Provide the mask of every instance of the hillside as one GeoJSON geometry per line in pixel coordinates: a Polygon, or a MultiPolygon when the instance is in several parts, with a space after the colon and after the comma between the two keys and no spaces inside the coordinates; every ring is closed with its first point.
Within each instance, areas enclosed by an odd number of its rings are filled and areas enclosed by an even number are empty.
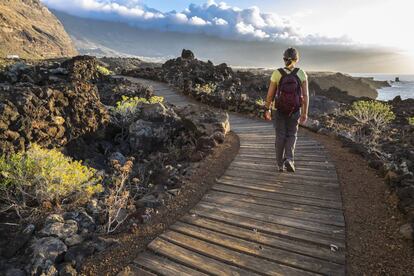
{"type": "Polygon", "coordinates": [[[54,15],[38,0],[0,0],[0,57],[7,57],[7,55],[17,55],[23,58],[51,58],[65,56],[75,56],[77,52],[71,40],[62,25],[54,15]]]}

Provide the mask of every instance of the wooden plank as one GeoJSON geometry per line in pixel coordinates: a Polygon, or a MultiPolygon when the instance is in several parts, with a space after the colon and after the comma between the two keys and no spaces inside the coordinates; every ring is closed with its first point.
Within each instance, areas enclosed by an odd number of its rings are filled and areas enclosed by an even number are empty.
{"type": "Polygon", "coordinates": [[[182,247],[160,238],[156,238],[155,240],[150,243],[148,247],[155,252],[176,261],[189,267],[193,267],[200,271],[210,275],[215,275],[219,276],[224,275],[258,275],[249,271],[243,270],[235,266],[232,266],[214,259],[187,249],[182,247]]]}
{"type": "Polygon", "coordinates": [[[316,275],[312,273],[284,265],[272,262],[235,251],[228,249],[224,247],[197,239],[174,231],[167,231],[161,235],[162,238],[196,252],[231,264],[242,268],[251,270],[257,273],[262,273],[266,275],[316,275]]]}
{"type": "MultiPolygon", "coordinates": [[[[295,167],[297,168],[296,173],[304,174],[311,171],[317,172],[323,174],[336,174],[336,168],[333,163],[326,160],[321,159],[320,161],[309,161],[310,158],[300,157],[295,157],[295,167]],[[317,163],[309,164],[309,162],[319,162],[317,163]]],[[[273,167],[275,170],[277,162],[275,157],[263,157],[241,154],[235,158],[233,162],[253,162],[260,163],[266,165],[270,168],[273,167]]]]}
{"type": "Polygon", "coordinates": [[[274,178],[274,181],[281,180],[299,181],[314,180],[312,181],[319,182],[329,184],[336,184],[338,180],[330,178],[321,176],[309,176],[295,175],[295,173],[291,173],[283,172],[285,173],[271,172],[261,172],[256,170],[242,169],[229,168],[226,170],[226,174],[239,176],[243,176],[243,177],[247,176],[258,175],[262,176],[267,177],[270,179],[274,178]]]}
{"type": "Polygon", "coordinates": [[[295,240],[286,239],[266,234],[259,231],[253,231],[250,229],[245,228],[197,216],[186,215],[180,219],[180,221],[215,231],[221,233],[257,243],[301,254],[307,256],[309,256],[341,264],[345,264],[345,255],[343,251],[332,251],[329,249],[312,244],[295,240]]]}
{"type": "Polygon", "coordinates": [[[276,200],[283,202],[298,203],[298,204],[314,206],[323,207],[329,209],[336,209],[341,210],[342,206],[341,202],[335,202],[323,201],[314,199],[310,199],[304,198],[275,193],[266,192],[250,189],[231,186],[232,185],[215,184],[212,188],[213,190],[232,193],[235,194],[239,194],[247,196],[253,196],[259,198],[263,198],[267,199],[276,200]]]}
{"type": "Polygon", "coordinates": [[[254,230],[284,238],[290,240],[296,240],[310,243],[321,246],[325,248],[330,248],[330,245],[333,244],[341,248],[344,248],[344,240],[339,240],[330,236],[319,233],[286,226],[258,220],[233,214],[221,211],[211,212],[211,209],[201,207],[197,205],[196,207],[190,210],[190,213],[206,218],[217,220],[222,222],[240,227],[248,228],[254,231],[254,230]]]}
{"type": "MultiPolygon", "coordinates": [[[[231,163],[230,167],[235,169],[239,168],[244,169],[244,168],[261,172],[268,172],[272,173],[277,172],[275,164],[257,164],[245,162],[242,162],[235,160],[231,163]]],[[[336,171],[332,170],[315,170],[311,167],[307,167],[301,166],[296,163],[295,166],[296,164],[297,169],[295,173],[296,176],[323,176],[325,175],[333,179],[337,180],[337,176],[336,171]]]]}
{"type": "Polygon", "coordinates": [[[338,220],[343,219],[343,215],[341,210],[323,208],[315,206],[305,205],[294,203],[286,202],[282,202],[275,200],[262,198],[251,196],[247,196],[239,194],[230,193],[212,190],[205,195],[207,196],[224,197],[233,198],[233,200],[238,200],[242,202],[250,203],[264,206],[268,206],[278,208],[292,210],[297,211],[314,214],[318,214],[328,216],[335,216],[338,220]]]}
{"type": "Polygon", "coordinates": [[[328,190],[323,193],[319,190],[320,191],[308,190],[306,191],[289,189],[289,188],[281,186],[265,184],[258,185],[255,183],[251,183],[243,181],[229,181],[218,179],[220,180],[216,180],[216,183],[226,185],[251,189],[262,191],[272,192],[276,193],[289,195],[294,196],[298,196],[312,199],[316,199],[334,201],[340,201],[341,199],[339,193],[332,193],[328,190]]]}
{"type": "Polygon", "coordinates": [[[285,226],[323,234],[333,237],[337,239],[344,239],[344,229],[342,226],[330,225],[308,220],[304,221],[300,218],[296,219],[278,214],[277,215],[261,212],[253,212],[248,210],[230,206],[231,205],[222,205],[211,202],[202,201],[197,204],[197,208],[202,208],[207,209],[213,212],[219,211],[228,213],[240,216],[254,219],[266,222],[272,222],[272,223],[285,226]]]}
{"type": "Polygon", "coordinates": [[[218,245],[240,252],[273,262],[280,263],[294,268],[327,275],[343,275],[344,273],[342,265],[299,254],[276,248],[266,246],[234,237],[221,233],[196,226],[178,222],[170,227],[174,231],[206,242],[218,245]]]}
{"type": "Polygon", "coordinates": [[[271,179],[271,180],[266,179],[261,179],[255,175],[251,177],[247,178],[248,177],[224,175],[219,178],[220,181],[224,180],[227,181],[242,181],[248,183],[259,185],[267,185],[279,187],[284,187],[288,188],[292,190],[309,191],[318,191],[322,193],[328,192],[329,193],[340,193],[340,188],[338,185],[321,183],[313,181],[299,182],[288,180],[271,179]]]}
{"type": "Polygon", "coordinates": [[[244,202],[246,201],[237,200],[237,197],[224,195],[210,194],[210,193],[203,196],[203,202],[210,202],[222,205],[223,206],[229,206],[234,208],[238,208],[246,211],[250,210],[254,212],[271,214],[276,215],[297,219],[301,219],[305,221],[312,221],[324,224],[333,225],[341,227],[345,226],[344,220],[342,216],[333,215],[329,214],[318,214],[306,212],[285,208],[281,208],[273,206],[265,206],[257,204],[244,202]]]}
{"type": "Polygon", "coordinates": [[[129,265],[116,275],[119,276],[158,276],[155,274],[138,267],[133,265],[129,265]]]}
{"type": "Polygon", "coordinates": [[[146,252],[140,254],[134,261],[135,264],[140,266],[155,273],[168,276],[168,275],[199,276],[206,276],[207,274],[198,271],[177,263],[165,258],[163,258],[151,253],[146,252]]]}

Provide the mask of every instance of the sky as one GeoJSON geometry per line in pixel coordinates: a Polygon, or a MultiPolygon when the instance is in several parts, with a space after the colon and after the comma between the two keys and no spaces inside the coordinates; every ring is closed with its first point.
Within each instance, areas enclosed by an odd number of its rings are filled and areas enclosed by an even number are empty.
{"type": "Polygon", "coordinates": [[[199,33],[217,36],[225,39],[240,40],[262,40],[287,43],[293,45],[345,45],[350,47],[375,48],[388,48],[410,57],[414,60],[414,43],[411,35],[414,24],[414,18],[411,14],[414,10],[414,1],[408,0],[335,0],[291,0],[287,1],[277,0],[268,1],[260,0],[226,0],[222,2],[210,0],[167,0],[161,1],[147,0],[42,0],[48,7],[82,17],[122,22],[141,28],[190,33],[199,33]]]}

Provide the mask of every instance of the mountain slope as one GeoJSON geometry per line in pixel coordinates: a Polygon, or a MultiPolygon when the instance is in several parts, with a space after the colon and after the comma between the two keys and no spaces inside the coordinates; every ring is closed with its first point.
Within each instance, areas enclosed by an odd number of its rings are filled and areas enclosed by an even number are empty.
{"type": "Polygon", "coordinates": [[[66,56],[75,56],[77,52],[70,38],[57,18],[38,0],[0,0],[0,57],[5,57],[8,55],[18,55],[24,58],[50,58],[66,56]]]}

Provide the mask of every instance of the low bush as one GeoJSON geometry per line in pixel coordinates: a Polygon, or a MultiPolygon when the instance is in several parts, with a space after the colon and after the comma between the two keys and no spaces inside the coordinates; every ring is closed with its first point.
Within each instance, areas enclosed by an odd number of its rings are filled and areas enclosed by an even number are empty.
{"type": "Polygon", "coordinates": [[[380,129],[388,125],[391,121],[395,119],[395,114],[394,114],[390,105],[377,101],[357,101],[352,104],[351,109],[346,112],[346,115],[352,117],[362,124],[370,124],[380,129]]]}
{"type": "Polygon", "coordinates": [[[113,73],[112,71],[105,67],[100,65],[97,65],[97,68],[96,68],[99,73],[105,76],[112,75],[113,73]]]}
{"type": "Polygon", "coordinates": [[[113,123],[119,126],[124,130],[128,126],[139,116],[139,109],[140,105],[145,104],[149,104],[162,103],[165,98],[157,96],[153,96],[149,99],[138,97],[132,97],[122,96],[122,99],[116,103],[116,106],[112,110],[112,119],[113,123]]]}
{"type": "Polygon", "coordinates": [[[215,84],[211,83],[208,83],[204,85],[196,84],[195,89],[198,93],[202,93],[211,94],[215,91],[217,86],[215,84]]]}
{"type": "Polygon", "coordinates": [[[390,122],[395,119],[395,115],[390,105],[377,101],[358,101],[353,103],[350,109],[345,112],[345,115],[350,117],[356,120],[358,124],[351,127],[354,129],[354,136],[355,140],[365,144],[370,144],[375,146],[379,137],[380,133],[386,129],[390,122]]]}
{"type": "Polygon", "coordinates": [[[414,117],[409,117],[408,120],[409,125],[410,125],[414,126],[414,117]]]}
{"type": "Polygon", "coordinates": [[[14,209],[21,218],[28,216],[35,210],[44,211],[50,209],[61,208],[65,206],[77,206],[85,203],[95,194],[103,191],[99,178],[96,177],[96,171],[92,168],[87,167],[78,161],[74,161],[60,152],[54,149],[50,150],[42,148],[34,143],[30,147],[27,152],[22,152],[0,157],[0,197],[1,211],[5,211],[14,209]]]}

